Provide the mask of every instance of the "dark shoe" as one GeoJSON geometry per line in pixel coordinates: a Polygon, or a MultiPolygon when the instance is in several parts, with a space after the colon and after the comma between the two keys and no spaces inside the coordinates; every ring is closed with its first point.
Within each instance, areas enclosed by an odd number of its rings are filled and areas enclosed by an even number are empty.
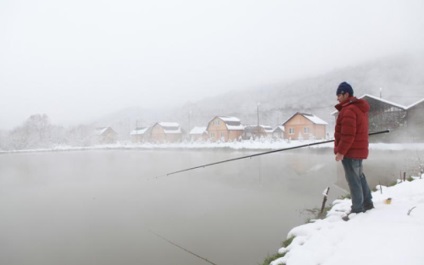
{"type": "Polygon", "coordinates": [[[373,203],[372,202],[370,203],[364,204],[364,211],[367,211],[373,209],[374,207],[373,203]]]}

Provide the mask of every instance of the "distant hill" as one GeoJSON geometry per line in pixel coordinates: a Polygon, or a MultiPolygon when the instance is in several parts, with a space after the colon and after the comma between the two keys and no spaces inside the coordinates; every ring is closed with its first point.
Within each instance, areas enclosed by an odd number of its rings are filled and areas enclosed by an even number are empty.
{"type": "Polygon", "coordinates": [[[366,93],[376,96],[404,105],[409,105],[424,97],[424,53],[418,56],[406,55],[399,55],[372,61],[359,65],[336,70],[313,77],[276,84],[270,84],[248,89],[238,90],[233,90],[218,96],[206,98],[197,102],[187,103],[180,107],[172,109],[157,111],[134,108],[127,109],[104,117],[95,123],[113,126],[118,132],[123,133],[137,126],[148,126],[158,121],[172,121],[179,122],[185,130],[197,126],[204,126],[216,115],[230,115],[239,117],[244,124],[257,124],[257,112],[258,108],[260,123],[273,126],[283,123],[296,112],[304,112],[313,113],[331,124],[328,129],[332,130],[333,118],[330,113],[334,111],[334,106],[337,102],[335,92],[338,84],[343,81],[347,81],[353,86],[356,96],[360,96],[366,93]]]}

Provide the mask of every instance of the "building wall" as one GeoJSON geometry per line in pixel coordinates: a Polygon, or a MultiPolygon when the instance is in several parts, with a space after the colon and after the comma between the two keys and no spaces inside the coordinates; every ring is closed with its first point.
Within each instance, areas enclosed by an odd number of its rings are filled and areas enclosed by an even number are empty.
{"type": "Polygon", "coordinates": [[[229,132],[224,121],[223,121],[217,117],[208,123],[207,130],[209,137],[210,141],[220,141],[220,140],[224,141],[228,141],[229,137],[229,132]]]}
{"type": "Polygon", "coordinates": [[[155,124],[152,128],[151,130],[150,139],[153,142],[158,143],[162,143],[166,141],[166,137],[165,133],[163,129],[159,124],[155,124]]]}
{"type": "Polygon", "coordinates": [[[418,141],[422,142],[424,139],[424,115],[423,117],[424,109],[424,102],[419,104],[408,110],[407,119],[407,133],[409,137],[409,140],[413,142],[418,141]]]}

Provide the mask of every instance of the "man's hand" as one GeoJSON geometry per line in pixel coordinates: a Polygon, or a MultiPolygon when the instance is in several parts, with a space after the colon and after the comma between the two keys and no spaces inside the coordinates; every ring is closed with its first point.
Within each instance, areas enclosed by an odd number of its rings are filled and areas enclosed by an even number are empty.
{"type": "Polygon", "coordinates": [[[344,157],[345,156],[339,153],[337,153],[335,157],[335,160],[338,161],[339,161],[343,160],[344,157]]]}

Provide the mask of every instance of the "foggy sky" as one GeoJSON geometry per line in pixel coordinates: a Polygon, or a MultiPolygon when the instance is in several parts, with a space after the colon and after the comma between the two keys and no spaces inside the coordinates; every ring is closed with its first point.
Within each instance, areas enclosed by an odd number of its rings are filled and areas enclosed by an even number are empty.
{"type": "Polygon", "coordinates": [[[303,1],[263,0],[259,1],[239,0],[190,1],[84,0],[63,1],[51,0],[1,0],[0,8],[0,129],[9,129],[20,124],[32,114],[46,113],[54,123],[63,124],[81,122],[127,107],[138,106],[147,108],[173,106],[215,95],[234,89],[250,88],[321,73],[394,53],[412,52],[424,48],[424,0],[388,0],[366,1],[309,0],[303,1]]]}

